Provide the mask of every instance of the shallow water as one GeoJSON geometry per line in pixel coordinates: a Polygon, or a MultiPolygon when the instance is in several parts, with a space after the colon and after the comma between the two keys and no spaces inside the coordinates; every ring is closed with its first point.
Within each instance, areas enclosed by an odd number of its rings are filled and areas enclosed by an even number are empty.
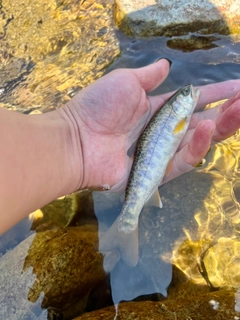
{"type": "MultiPolygon", "coordinates": [[[[212,45],[207,44],[206,49],[195,50],[186,43],[181,43],[188,37],[183,37],[180,42],[173,43],[173,39],[162,37],[142,40],[129,38],[113,28],[110,1],[86,1],[83,8],[80,1],[37,2],[17,2],[19,6],[12,6],[5,1],[2,8],[3,36],[0,41],[1,45],[1,106],[29,114],[33,111],[46,112],[65,103],[79,90],[107,72],[116,68],[129,67],[140,67],[153,62],[160,57],[166,57],[173,62],[169,76],[163,84],[151,94],[158,94],[174,90],[188,83],[199,85],[240,78],[240,42],[235,42],[229,36],[211,35],[212,45]],[[24,10],[27,6],[29,11],[26,16],[24,10]],[[21,44],[15,34],[21,36],[21,44]],[[29,12],[34,13],[31,21],[29,12]]],[[[239,178],[240,170],[238,161],[239,139],[237,134],[227,141],[212,147],[205,164],[189,173],[170,182],[160,188],[164,209],[151,208],[144,211],[140,218],[139,233],[140,261],[136,268],[127,267],[120,261],[112,271],[109,278],[104,278],[100,269],[95,283],[87,285],[89,293],[86,306],[76,306],[74,301],[73,313],[65,315],[69,319],[79,314],[84,310],[89,311],[101,308],[123,300],[162,300],[165,295],[174,300],[177,296],[190,297],[190,283],[186,286],[178,269],[172,267],[172,263],[196,284],[192,297],[196,298],[202,292],[207,292],[223,285],[238,288],[238,252],[230,249],[237,247],[236,243],[229,244],[228,238],[238,239],[240,228],[239,203],[239,178]],[[220,243],[222,257],[229,251],[234,252],[236,258],[224,275],[217,254],[207,250],[220,243]],[[218,282],[210,275],[209,268],[214,268],[218,278],[218,282]],[[112,298],[108,291],[111,286],[112,298]]],[[[100,233],[115,220],[121,209],[121,200],[116,196],[94,192],[79,201],[78,209],[65,199],[56,203],[49,209],[38,213],[39,222],[34,229],[47,222],[52,221],[61,228],[65,226],[72,232],[75,227],[85,228],[86,238],[91,234],[93,239],[97,232],[94,228],[99,224],[100,233]],[[48,210],[54,211],[56,217],[62,212],[70,212],[68,220],[41,220],[48,210]],[[78,213],[73,218],[71,214],[74,210],[78,213]],[[94,212],[98,219],[97,223],[94,212]]],[[[11,273],[13,279],[9,290],[10,294],[17,288],[14,294],[18,298],[25,299],[27,307],[23,310],[22,319],[33,319],[33,313],[40,319],[46,318],[46,311],[42,312],[39,306],[43,296],[33,299],[40,289],[46,294],[51,290],[27,283],[27,291],[24,287],[25,280],[20,274],[24,265],[13,264],[10,250],[35,231],[29,231],[33,218],[23,221],[0,238],[0,252],[3,256],[7,252],[10,260],[0,258],[0,264],[2,277],[0,281],[1,287],[8,287],[7,279],[11,273]],[[29,296],[29,286],[33,294],[29,296]]],[[[15,319],[19,306],[12,307],[10,298],[2,295],[1,306],[9,304],[8,314],[10,319],[15,319]]],[[[24,253],[28,252],[28,262],[42,260],[44,255],[36,257],[32,251],[25,248],[21,262],[25,263],[24,253]]],[[[48,242],[55,227],[48,225],[40,230],[48,242]]],[[[49,298],[50,303],[44,302],[43,306],[56,308],[55,313],[63,312],[55,300],[49,298]]],[[[43,270],[38,271],[39,279],[47,278],[50,262],[47,262],[43,270]]],[[[81,279],[82,275],[75,275],[76,265],[69,263],[68,268],[63,270],[81,279]]],[[[74,280],[70,278],[70,288],[66,289],[69,297],[74,280]]],[[[82,300],[86,299],[85,293],[77,291],[82,300]]],[[[84,267],[84,260],[79,262],[79,268],[84,267]]],[[[89,240],[77,238],[80,243],[89,240]]],[[[91,252],[92,246],[87,252],[83,259],[91,252]]],[[[62,274],[61,282],[67,282],[62,274]]]]}

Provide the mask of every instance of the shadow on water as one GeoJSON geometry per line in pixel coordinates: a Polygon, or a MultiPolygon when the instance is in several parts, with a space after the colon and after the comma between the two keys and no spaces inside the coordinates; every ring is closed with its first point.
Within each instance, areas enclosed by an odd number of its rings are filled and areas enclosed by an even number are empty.
{"type": "MultiPolygon", "coordinates": [[[[107,277],[103,267],[103,257],[95,250],[98,239],[98,224],[100,233],[104,232],[114,221],[121,211],[122,203],[117,195],[97,192],[70,196],[55,202],[35,213],[33,219],[24,221],[0,238],[1,257],[0,262],[0,316],[6,319],[47,319],[47,314],[55,319],[71,319],[76,315],[128,300],[152,300],[175,299],[178,295],[196,300],[200,292],[214,290],[220,285],[209,273],[210,265],[206,251],[218,244],[219,238],[238,238],[239,224],[239,213],[238,197],[232,195],[238,191],[238,140],[235,138],[212,148],[208,156],[206,164],[160,187],[163,209],[152,207],[144,209],[139,220],[139,262],[134,269],[119,260],[107,277]],[[185,284],[191,285],[182,272],[198,286],[190,294],[185,284]],[[28,235],[30,226],[38,231],[36,235],[28,235]],[[171,285],[172,273],[175,278],[171,285]]],[[[240,78],[240,43],[232,41],[224,18],[211,29],[212,35],[198,33],[200,26],[204,29],[209,26],[195,23],[190,31],[196,32],[189,35],[181,25],[164,36],[159,33],[148,39],[129,37],[113,29],[111,5],[109,1],[66,1],[42,1],[43,8],[35,1],[28,4],[28,13],[18,9],[24,4],[20,0],[15,7],[6,3],[1,8],[2,28],[0,102],[2,107],[28,113],[33,110],[48,111],[65,103],[79,90],[107,72],[117,68],[128,67],[134,68],[144,66],[161,57],[166,57],[173,62],[169,76],[164,83],[150,94],[158,94],[174,90],[188,83],[199,85],[240,78]],[[33,16],[33,22],[29,22],[29,11],[33,16]],[[32,28],[26,28],[27,22],[32,23],[32,28]]],[[[157,30],[153,24],[152,30],[157,30]]],[[[236,269],[231,269],[232,275],[236,269]]]]}

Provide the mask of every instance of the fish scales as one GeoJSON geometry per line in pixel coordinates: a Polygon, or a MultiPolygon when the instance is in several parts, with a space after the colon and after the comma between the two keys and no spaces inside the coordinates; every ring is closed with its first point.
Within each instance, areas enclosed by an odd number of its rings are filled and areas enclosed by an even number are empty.
{"type": "Polygon", "coordinates": [[[192,85],[187,85],[176,92],[153,117],[138,140],[136,151],[126,190],[124,203],[120,215],[104,236],[100,240],[100,251],[105,252],[117,249],[121,254],[121,256],[126,263],[133,266],[137,264],[138,258],[137,231],[138,219],[142,209],[159,185],[163,178],[170,160],[172,159],[180,144],[188,128],[189,122],[198,100],[200,92],[194,89],[192,85]]]}
{"type": "Polygon", "coordinates": [[[171,127],[175,127],[175,122],[169,125],[169,121],[171,121],[172,116],[171,112],[172,110],[171,105],[167,105],[165,109],[167,113],[161,112],[154,116],[154,117],[142,135],[137,145],[137,149],[129,179],[128,186],[127,186],[125,199],[122,210],[121,218],[119,222],[119,230],[123,230],[126,232],[131,231],[135,228],[138,218],[136,212],[140,212],[147,201],[149,196],[160,182],[164,174],[170,158],[167,156],[173,155],[175,150],[171,150],[169,140],[171,140],[169,133],[173,131],[171,127]]]}
{"type": "Polygon", "coordinates": [[[119,221],[118,228],[119,231],[132,232],[136,227],[139,215],[144,205],[150,196],[162,180],[169,162],[177,150],[179,145],[185,134],[193,111],[196,105],[198,94],[192,98],[191,93],[195,93],[192,86],[188,85],[177,92],[154,116],[144,131],[139,140],[132,168],[127,186],[125,199],[119,221]],[[183,114],[183,118],[186,118],[185,127],[177,134],[173,133],[175,129],[182,117],[178,117],[175,111],[184,100],[187,108],[186,114],[183,114]],[[182,96],[181,93],[183,90],[190,95],[182,96]]]}

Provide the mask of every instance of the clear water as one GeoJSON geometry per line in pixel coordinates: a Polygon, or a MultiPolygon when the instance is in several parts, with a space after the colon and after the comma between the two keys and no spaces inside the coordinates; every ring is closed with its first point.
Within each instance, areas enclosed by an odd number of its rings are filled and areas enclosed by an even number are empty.
{"type": "MultiPolygon", "coordinates": [[[[158,58],[165,57],[172,61],[171,71],[165,82],[151,94],[159,94],[174,90],[188,83],[199,85],[240,78],[240,43],[228,36],[211,35],[213,44],[205,49],[186,51],[187,43],[181,44],[182,48],[174,49],[173,39],[161,37],[146,39],[129,38],[113,28],[110,2],[106,1],[99,2],[98,6],[91,1],[87,2],[85,9],[79,10],[79,7],[50,3],[42,18],[36,1],[27,5],[38,16],[36,28],[36,20],[30,21],[39,33],[26,29],[26,17],[16,17],[6,30],[7,35],[2,39],[1,82],[1,107],[28,113],[35,110],[45,112],[61,105],[68,100],[79,90],[107,72],[117,68],[136,68],[152,63],[158,58]],[[22,43],[18,47],[11,35],[20,31],[22,35],[22,43]],[[76,16],[80,16],[85,11],[84,22],[76,25],[76,16]],[[51,27],[52,34],[40,41],[40,37],[51,27]],[[22,29],[16,30],[15,21],[20,23],[22,29]],[[92,23],[93,16],[97,20],[99,24],[92,23]],[[29,44],[39,43],[37,49],[29,44]],[[77,36],[73,34],[73,28],[79,32],[77,36]],[[27,40],[31,34],[31,41],[27,40]]],[[[166,297],[173,300],[177,297],[189,298],[192,294],[195,300],[200,293],[223,286],[238,288],[238,243],[234,242],[239,233],[239,165],[238,161],[239,139],[237,135],[213,147],[209,153],[205,164],[189,173],[170,182],[160,188],[164,209],[149,208],[142,213],[139,225],[139,243],[140,257],[139,264],[133,269],[119,261],[108,277],[99,276],[99,284],[89,285],[90,294],[85,307],[71,306],[73,312],[65,315],[68,320],[83,310],[90,311],[104,307],[123,300],[147,300],[160,301],[166,297]],[[182,273],[176,270],[176,265],[192,282],[181,280],[182,273]],[[207,250],[217,244],[216,251],[207,250]],[[214,269],[214,275],[209,271],[214,269]]],[[[24,220],[0,238],[0,252],[3,257],[7,252],[10,258],[0,257],[1,276],[0,287],[5,288],[9,285],[10,291],[19,302],[13,306],[10,298],[2,291],[0,298],[0,305],[8,309],[9,319],[46,319],[47,311],[41,309],[40,305],[47,288],[43,287],[43,293],[33,302],[29,301],[29,288],[33,286],[35,275],[30,272],[27,281],[21,273],[31,242],[19,254],[19,265],[14,265],[11,253],[17,255],[16,251],[10,251],[35,231],[29,231],[34,218],[24,220]],[[22,304],[21,317],[17,314],[22,304]],[[12,281],[11,286],[7,280],[11,277],[12,281]]],[[[89,232],[89,224],[95,231],[90,234],[97,234],[97,224],[101,233],[114,221],[121,209],[121,201],[117,196],[94,192],[82,201],[75,217],[70,219],[70,228],[80,228],[82,233],[89,232]]],[[[71,211],[63,198],[61,205],[55,203],[50,209],[58,215],[67,210],[71,211]]],[[[44,304],[54,308],[48,311],[54,314],[64,313],[60,306],[44,304]]],[[[17,9],[6,4],[2,9],[10,15],[17,9]]],[[[77,266],[69,264],[65,272],[71,273],[77,266]]],[[[39,275],[47,277],[49,261],[44,270],[39,275]]],[[[80,268],[84,268],[84,261],[78,261],[80,268]]],[[[58,281],[65,283],[67,279],[59,277],[58,281]]],[[[36,261],[44,259],[42,254],[36,261]]]]}

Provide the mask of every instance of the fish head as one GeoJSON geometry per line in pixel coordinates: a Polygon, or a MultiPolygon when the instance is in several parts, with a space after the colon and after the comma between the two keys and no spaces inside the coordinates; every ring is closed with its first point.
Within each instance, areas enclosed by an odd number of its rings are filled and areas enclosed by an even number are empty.
{"type": "Polygon", "coordinates": [[[191,116],[191,115],[195,108],[200,95],[200,93],[199,89],[194,89],[193,85],[189,84],[179,89],[175,94],[175,100],[173,104],[172,103],[174,113],[179,116],[182,117],[191,116]]]}

